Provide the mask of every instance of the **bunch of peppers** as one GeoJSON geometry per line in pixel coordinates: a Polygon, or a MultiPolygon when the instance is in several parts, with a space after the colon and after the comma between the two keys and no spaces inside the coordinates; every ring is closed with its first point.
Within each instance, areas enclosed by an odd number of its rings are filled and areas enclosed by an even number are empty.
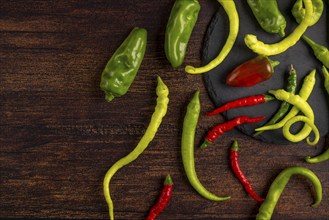
{"type": "MultiPolygon", "coordinates": [[[[317,59],[324,64],[322,69],[325,80],[325,87],[329,95],[329,76],[327,68],[329,67],[329,53],[328,49],[303,35],[307,28],[315,24],[320,18],[324,8],[322,0],[297,0],[292,10],[293,15],[299,24],[297,28],[280,42],[273,44],[266,44],[257,40],[256,36],[249,34],[245,36],[245,44],[258,55],[236,67],[226,78],[226,84],[232,86],[252,86],[270,79],[279,61],[272,61],[269,57],[283,52],[294,45],[301,38],[309,45],[317,59]]],[[[296,88],[296,71],[291,67],[286,90],[271,90],[267,94],[263,94],[246,97],[227,103],[206,115],[215,115],[236,107],[255,105],[276,99],[283,101],[280,109],[266,125],[256,129],[256,135],[265,131],[282,127],[286,138],[293,142],[302,140],[308,136],[312,130],[315,134],[315,139],[312,143],[308,138],[307,143],[314,145],[319,139],[319,134],[314,123],[314,115],[311,108],[306,101],[310,94],[314,85],[314,70],[305,79],[299,94],[295,94],[296,88]],[[306,123],[299,133],[294,135],[290,133],[289,127],[297,121],[306,123]],[[292,109],[288,112],[290,105],[294,105],[292,109]],[[304,115],[297,115],[300,110],[304,115]]],[[[147,32],[144,28],[135,27],[114,53],[106,65],[102,73],[100,87],[105,94],[105,100],[110,101],[127,93],[141,65],[146,50],[147,32]]],[[[165,54],[172,67],[176,68],[182,65],[190,37],[197,21],[200,8],[198,0],[176,0],[171,10],[166,29],[164,47],[165,54]]],[[[321,182],[313,172],[303,167],[291,167],[283,170],[273,182],[265,199],[257,196],[240,167],[238,160],[238,143],[234,141],[230,153],[230,162],[233,172],[241,182],[248,193],[256,200],[262,203],[256,219],[269,219],[277,201],[283,189],[292,175],[302,175],[310,179],[315,187],[316,195],[315,207],[321,202],[322,194],[321,182]]],[[[200,111],[199,91],[197,91],[189,104],[183,127],[182,142],[182,154],[184,169],[191,184],[198,193],[207,199],[215,201],[223,201],[231,198],[229,196],[220,197],[208,191],[201,183],[196,174],[194,166],[194,135],[200,111]]],[[[114,220],[113,203],[110,196],[109,185],[111,179],[117,170],[135,160],[146,148],[154,136],[167,110],[168,98],[168,89],[159,76],[158,78],[157,95],[158,95],[157,104],[149,126],[141,140],[133,151],[113,165],[108,171],[104,179],[104,194],[109,206],[110,218],[114,220]]],[[[276,33],[284,38],[286,22],[278,7],[276,0],[248,0],[247,2],[261,28],[270,33],[276,33]]],[[[185,71],[191,74],[198,74],[210,71],[221,63],[232,49],[238,34],[239,24],[239,17],[233,0],[218,0],[227,14],[230,22],[230,31],[226,43],[216,58],[202,67],[186,66],[185,71]]],[[[209,131],[201,148],[206,147],[224,133],[244,123],[254,123],[264,120],[263,116],[252,118],[245,116],[240,116],[215,126],[209,131]]],[[[164,187],[157,203],[151,208],[147,219],[154,219],[163,211],[171,196],[173,183],[171,178],[168,174],[164,183],[164,187]]],[[[329,149],[322,154],[314,157],[307,156],[305,160],[309,163],[317,163],[329,160],[329,149]]]]}

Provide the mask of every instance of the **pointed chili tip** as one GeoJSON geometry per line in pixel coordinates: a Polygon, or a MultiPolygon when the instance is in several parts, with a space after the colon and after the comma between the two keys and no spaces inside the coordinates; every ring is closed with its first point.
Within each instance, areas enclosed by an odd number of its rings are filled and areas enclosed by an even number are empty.
{"type": "Polygon", "coordinates": [[[165,179],[164,184],[165,185],[173,185],[173,181],[170,175],[168,174],[165,179]]]}
{"type": "Polygon", "coordinates": [[[235,139],[231,147],[231,150],[236,151],[238,151],[238,143],[235,139]]]}
{"type": "Polygon", "coordinates": [[[206,112],[206,115],[209,116],[214,116],[215,115],[214,111],[209,111],[211,112],[206,112]]]}
{"type": "Polygon", "coordinates": [[[206,140],[203,140],[205,141],[201,144],[200,148],[203,149],[208,147],[208,146],[212,143],[206,140]]]}

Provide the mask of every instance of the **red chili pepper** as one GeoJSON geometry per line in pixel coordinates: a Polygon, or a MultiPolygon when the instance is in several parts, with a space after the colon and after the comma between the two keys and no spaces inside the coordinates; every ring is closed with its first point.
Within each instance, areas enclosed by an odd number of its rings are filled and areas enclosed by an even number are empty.
{"type": "Polygon", "coordinates": [[[218,114],[233,108],[245,106],[250,106],[255,105],[273,100],[274,98],[273,96],[261,94],[259,95],[249,96],[229,102],[221,106],[210,112],[206,112],[206,115],[211,116],[218,114]]]}
{"type": "Polygon", "coordinates": [[[268,57],[260,55],[256,57],[245,62],[241,64],[237,67],[227,76],[226,80],[226,84],[231,86],[242,87],[246,87],[253,86],[257,84],[267,80],[271,78],[274,71],[274,67],[278,65],[280,63],[277,61],[273,61],[268,58],[268,57]]]}
{"type": "Polygon", "coordinates": [[[146,219],[147,220],[154,220],[164,209],[168,203],[172,194],[173,183],[172,179],[170,175],[167,175],[167,176],[164,182],[164,186],[158,199],[157,203],[153,206],[149,212],[149,214],[146,219]]]}
{"type": "Polygon", "coordinates": [[[265,117],[266,116],[254,117],[256,118],[251,118],[247,116],[239,116],[229,121],[219,124],[215,126],[210,130],[208,132],[203,143],[203,144],[199,147],[204,148],[208,147],[208,145],[215,141],[217,138],[225,132],[232,129],[237,126],[246,123],[255,123],[264,119],[265,117]]]}
{"type": "Polygon", "coordinates": [[[246,176],[245,176],[240,167],[238,159],[238,142],[236,141],[234,141],[230,151],[230,161],[231,167],[235,175],[240,181],[242,184],[244,188],[252,198],[259,202],[263,202],[264,200],[264,198],[259,197],[255,192],[252,187],[246,176]]]}

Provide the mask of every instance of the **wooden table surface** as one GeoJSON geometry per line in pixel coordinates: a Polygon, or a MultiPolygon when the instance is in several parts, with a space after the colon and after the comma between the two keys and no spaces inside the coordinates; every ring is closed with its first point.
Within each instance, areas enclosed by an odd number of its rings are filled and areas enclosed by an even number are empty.
{"type": "MultiPolygon", "coordinates": [[[[270,185],[278,173],[286,167],[298,165],[308,167],[317,174],[323,185],[323,201],[317,209],[311,207],[314,191],[309,181],[299,175],[291,179],[274,210],[273,219],[329,219],[329,179],[328,162],[311,165],[303,161],[304,156],[319,154],[329,143],[323,137],[316,148],[309,147],[305,142],[287,145],[266,144],[235,131],[225,133],[216,144],[205,150],[195,149],[196,169],[201,182],[211,191],[221,196],[230,195],[231,199],[224,202],[209,201],[198,195],[190,185],[183,170],[180,152],[181,130],[187,104],[196,89],[200,89],[202,110],[196,134],[196,145],[200,143],[208,128],[224,120],[220,115],[210,119],[203,113],[213,107],[201,75],[195,76],[185,74],[183,67],[173,70],[164,56],[163,45],[165,28],[173,1],[91,0],[68,0],[30,1],[7,0],[1,1],[0,12],[0,150],[1,183],[0,188],[0,217],[9,219],[42,218],[65,219],[108,219],[108,209],[103,196],[102,182],[107,169],[116,161],[130,152],[136,145],[147,127],[155,105],[156,76],[160,75],[170,90],[169,109],[154,139],[142,155],[134,162],[118,171],[111,181],[111,187],[116,219],[143,219],[156,200],[166,175],[171,174],[175,184],[172,198],[168,206],[158,219],[253,219],[258,212],[259,204],[248,196],[229,168],[228,153],[233,139],[238,140],[240,147],[240,164],[258,194],[265,197],[270,185]],[[137,76],[128,93],[110,103],[105,101],[103,92],[99,89],[100,75],[109,58],[134,26],[145,27],[148,31],[147,52],[137,76]]],[[[219,6],[218,2],[200,0],[201,8],[198,22],[189,43],[185,63],[199,65],[204,34],[212,16],[219,6]]]]}

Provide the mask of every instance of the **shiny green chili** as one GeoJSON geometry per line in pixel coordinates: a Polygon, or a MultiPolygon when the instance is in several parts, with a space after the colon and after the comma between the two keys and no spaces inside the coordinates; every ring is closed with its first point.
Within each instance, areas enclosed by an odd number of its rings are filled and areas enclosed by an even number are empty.
{"type": "MultiPolygon", "coordinates": [[[[279,109],[277,111],[274,115],[264,126],[267,126],[275,124],[278,121],[284,117],[289,110],[291,105],[287,102],[282,102],[279,109]]],[[[293,65],[290,66],[290,67],[288,79],[287,78],[288,84],[286,90],[287,92],[295,94],[297,86],[297,75],[296,71],[293,67],[293,65]]],[[[263,130],[255,133],[254,136],[256,136],[264,132],[263,130]]]]}
{"type": "Polygon", "coordinates": [[[196,0],[176,0],[172,8],[166,28],[165,35],[165,41],[164,45],[165,49],[165,54],[168,60],[174,68],[179,67],[183,63],[186,51],[187,46],[192,32],[196,23],[200,9],[200,3],[196,0]]]}
{"type": "MultiPolygon", "coordinates": [[[[323,0],[312,0],[313,8],[313,12],[312,19],[309,25],[310,26],[314,25],[320,18],[322,14],[324,9],[324,5],[323,0]]],[[[298,23],[299,23],[304,19],[305,15],[305,9],[303,6],[303,1],[301,0],[297,0],[293,6],[291,11],[297,22],[298,23]]]]}
{"type": "Polygon", "coordinates": [[[275,207],[285,187],[289,181],[292,176],[297,175],[301,175],[305,177],[311,181],[314,187],[315,191],[315,201],[311,207],[317,207],[321,203],[322,197],[322,186],[321,182],[314,172],[313,172],[307,168],[299,166],[295,166],[293,167],[289,167],[283,170],[275,179],[272,183],[270,187],[267,195],[265,201],[260,205],[259,212],[256,217],[256,220],[270,220],[273,213],[275,207]]]}
{"type": "Polygon", "coordinates": [[[100,86],[101,90],[105,92],[105,99],[110,102],[116,97],[119,97],[127,93],[128,90],[135,78],[145,54],[147,39],[147,31],[142,28],[135,27],[128,36],[117,49],[107,63],[102,73],[101,78],[100,86]]]}
{"type": "Polygon", "coordinates": [[[168,88],[161,79],[160,77],[157,77],[157,85],[156,89],[157,99],[157,103],[155,107],[154,112],[152,115],[151,120],[144,134],[137,145],[130,153],[113,164],[107,172],[104,178],[103,183],[103,188],[104,196],[108,205],[110,219],[113,220],[114,218],[114,209],[113,202],[110,195],[110,182],[115,173],[121,168],[129,164],[138,158],[139,155],[142,154],[149,144],[153,139],[158,129],[161,124],[163,118],[166,114],[169,101],[168,96],[169,92],[168,88]]]}
{"type": "Polygon", "coordinates": [[[247,34],[244,39],[246,45],[254,52],[260,55],[268,56],[280,54],[296,44],[307,29],[309,26],[310,21],[311,23],[313,8],[311,0],[303,0],[305,7],[306,10],[304,19],[302,21],[295,29],[292,33],[279,42],[271,44],[266,44],[263,42],[258,40],[256,36],[251,34],[247,34]]]}
{"type": "Polygon", "coordinates": [[[201,105],[200,107],[199,91],[196,91],[193,97],[189,103],[187,107],[187,111],[184,119],[182,133],[181,148],[181,152],[184,169],[187,177],[190,183],[195,190],[202,196],[207,199],[215,201],[222,201],[230,199],[230,196],[224,197],[220,197],[208,191],[202,184],[198,178],[196,172],[195,168],[194,151],[195,146],[194,145],[195,133],[200,113],[201,105]]]}
{"type": "MultiPolygon", "coordinates": [[[[314,113],[310,105],[302,98],[298,95],[292,94],[282,89],[278,89],[280,90],[270,90],[269,93],[275,96],[278,100],[285,101],[293,105],[299,109],[313,124],[314,122],[314,113]]],[[[308,126],[308,123],[305,123],[303,129],[296,134],[291,134],[289,130],[285,129],[283,134],[289,141],[294,142],[298,142],[308,137],[312,130],[312,127],[308,126]],[[284,132],[289,132],[287,133],[284,132]]],[[[316,142],[312,142],[312,145],[316,144],[316,142]]],[[[286,122],[288,123],[290,119],[286,122]]]]}
{"type": "Polygon", "coordinates": [[[326,47],[315,42],[306,36],[304,35],[303,34],[302,38],[312,49],[315,56],[320,62],[328,68],[329,68],[329,51],[326,47]]]}
{"type": "MultiPolygon", "coordinates": [[[[316,72],[316,71],[314,68],[304,79],[303,84],[299,92],[299,96],[304,100],[307,101],[307,100],[311,93],[314,87],[316,80],[315,76],[316,72]]],[[[278,122],[272,125],[263,126],[255,129],[255,131],[272,130],[281,128],[285,125],[288,120],[297,115],[300,110],[295,106],[293,106],[289,112],[289,113],[285,115],[285,117],[278,122]]]]}
{"type": "Polygon", "coordinates": [[[315,156],[316,157],[307,156],[305,159],[306,162],[311,163],[318,163],[322,162],[327,161],[329,160],[329,147],[328,149],[319,155],[315,156]]]}
{"type": "Polygon", "coordinates": [[[285,35],[286,21],[279,8],[276,0],[247,0],[247,2],[253,13],[256,19],[264,31],[271,33],[277,33],[281,36],[283,37],[285,35]]]}

